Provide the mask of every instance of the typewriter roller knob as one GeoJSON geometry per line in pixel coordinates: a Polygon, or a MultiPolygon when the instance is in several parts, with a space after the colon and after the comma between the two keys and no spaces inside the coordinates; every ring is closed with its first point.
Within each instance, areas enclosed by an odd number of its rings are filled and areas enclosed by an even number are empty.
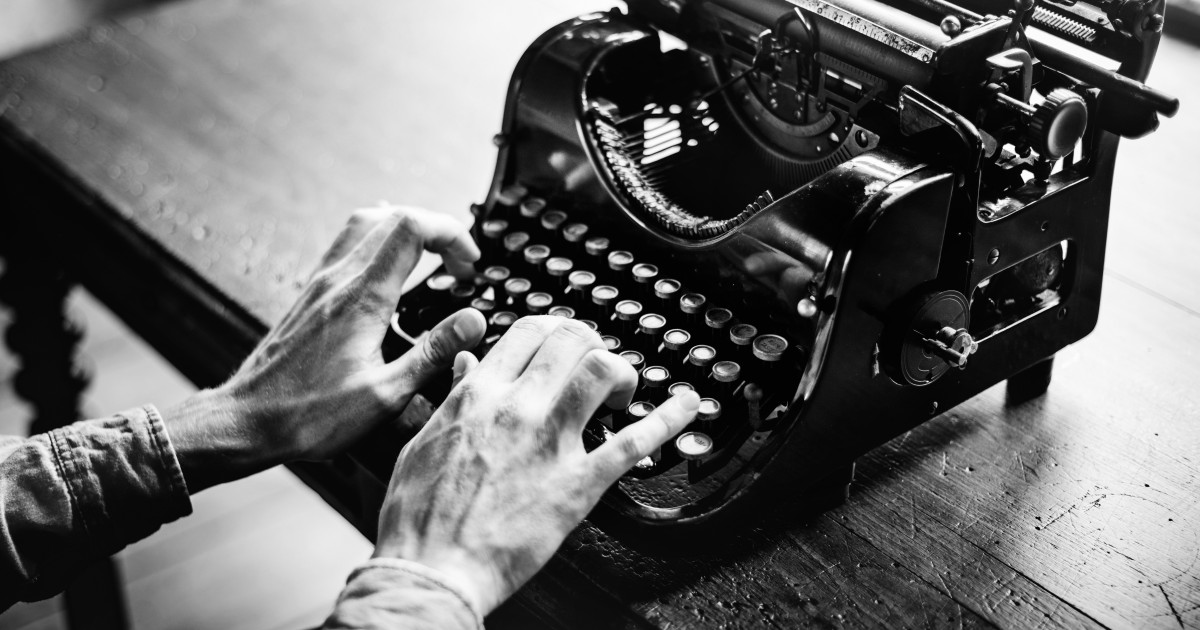
{"type": "Polygon", "coordinates": [[[956,291],[941,291],[930,295],[918,301],[915,309],[908,312],[913,314],[896,320],[896,324],[907,321],[899,338],[899,382],[917,386],[927,385],[939,379],[952,368],[965,368],[968,356],[978,347],[969,331],[969,305],[964,295],[956,291]]]}
{"type": "Polygon", "coordinates": [[[1035,151],[1045,159],[1056,160],[1071,153],[1085,132],[1088,119],[1087,105],[1083,98],[1071,90],[1064,88],[1059,88],[1050,92],[1043,103],[1038,106],[1032,116],[1028,128],[1028,138],[1035,151]]]}

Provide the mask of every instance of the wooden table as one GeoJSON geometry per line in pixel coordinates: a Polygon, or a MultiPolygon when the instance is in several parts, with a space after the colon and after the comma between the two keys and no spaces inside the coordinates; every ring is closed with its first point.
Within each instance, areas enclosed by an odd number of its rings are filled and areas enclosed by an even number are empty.
{"type": "MultiPolygon", "coordinates": [[[[498,127],[509,73],[525,46],[554,21],[606,5],[592,1],[431,3],[208,0],[178,4],[93,29],[70,41],[0,65],[0,160],[5,194],[1,230],[27,229],[22,240],[61,264],[201,386],[221,381],[285,309],[351,209],[383,198],[423,205],[467,218],[468,203],[482,199],[493,170],[491,135],[498,127]]],[[[1184,627],[1200,625],[1200,359],[1200,258],[1195,247],[1200,231],[1194,188],[1200,132],[1200,86],[1192,80],[1199,49],[1167,39],[1151,82],[1183,98],[1184,112],[1149,139],[1124,143],[1118,167],[1104,306],[1097,332],[1060,354],[1049,394],[1022,405],[1006,406],[1002,387],[995,388],[865,456],[849,503],[819,516],[756,529],[712,544],[707,555],[679,559],[628,548],[585,523],[493,625],[539,622],[561,627],[1040,626],[1184,627]]],[[[341,462],[295,470],[369,534],[378,487],[341,462]]]]}

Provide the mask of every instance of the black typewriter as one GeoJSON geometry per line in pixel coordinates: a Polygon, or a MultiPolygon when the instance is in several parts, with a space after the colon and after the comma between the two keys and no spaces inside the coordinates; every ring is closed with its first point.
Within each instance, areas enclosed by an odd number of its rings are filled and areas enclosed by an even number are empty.
{"type": "MultiPolygon", "coordinates": [[[[1091,332],[1097,320],[1114,159],[1119,138],[1147,135],[1179,102],[1144,85],[1163,27],[1164,0],[795,0],[629,0],[627,9],[582,16],[551,29],[532,44],[517,66],[508,95],[495,174],[487,200],[476,206],[473,232],[485,255],[474,283],[437,273],[401,300],[383,353],[392,359],[416,336],[458,308],[473,306],[491,323],[482,353],[521,315],[547,314],[583,320],[640,373],[640,387],[627,410],[601,410],[585,431],[592,448],[681,389],[695,389],[703,398],[697,421],[610,489],[594,516],[603,526],[644,536],[702,532],[745,522],[748,512],[780,501],[819,503],[845,494],[857,456],[1007,378],[1012,399],[1035,397],[1048,387],[1054,353],[1091,332]]],[[[434,405],[446,395],[445,385],[425,392],[434,405]]]]}

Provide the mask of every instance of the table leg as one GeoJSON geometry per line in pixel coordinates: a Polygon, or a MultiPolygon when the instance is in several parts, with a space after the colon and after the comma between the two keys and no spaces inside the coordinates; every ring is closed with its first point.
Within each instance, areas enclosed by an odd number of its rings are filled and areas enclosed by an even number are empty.
{"type": "MultiPolygon", "coordinates": [[[[0,237],[0,254],[4,260],[3,274],[0,278],[0,300],[10,305],[12,317],[5,339],[7,345],[19,360],[21,367],[14,379],[14,391],[31,405],[34,412],[30,433],[42,433],[71,423],[81,418],[80,407],[82,394],[90,378],[75,362],[75,352],[83,334],[82,327],[70,319],[65,311],[66,299],[73,285],[65,273],[35,245],[39,240],[28,235],[15,239],[17,230],[5,230],[9,236],[0,237]]],[[[74,630],[89,629],[123,629],[129,627],[120,574],[114,559],[105,558],[80,572],[68,585],[64,597],[69,626],[74,630]]]]}

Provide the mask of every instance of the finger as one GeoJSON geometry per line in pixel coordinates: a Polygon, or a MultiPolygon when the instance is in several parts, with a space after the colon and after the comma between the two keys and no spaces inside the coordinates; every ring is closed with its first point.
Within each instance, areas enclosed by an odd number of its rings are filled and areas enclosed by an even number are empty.
{"type": "Polygon", "coordinates": [[[451,365],[458,353],[472,349],[480,342],[487,328],[482,314],[474,309],[468,308],[459,311],[444,320],[419,339],[416,345],[397,359],[378,368],[382,381],[388,389],[385,399],[397,406],[401,406],[407,402],[408,398],[432,377],[451,365]]]}
{"type": "Polygon", "coordinates": [[[359,248],[364,256],[369,256],[372,282],[377,283],[385,303],[393,304],[398,300],[405,282],[419,261],[422,249],[442,255],[447,271],[459,278],[472,278],[475,270],[472,262],[480,257],[480,252],[464,226],[452,217],[417,208],[393,207],[394,218],[385,221],[364,238],[359,248]]]}
{"type": "Polygon", "coordinates": [[[520,377],[539,348],[556,327],[564,320],[560,317],[548,316],[535,316],[520,318],[512,325],[480,363],[480,370],[486,370],[488,378],[502,382],[511,382],[520,377]]]}
{"type": "MultiPolygon", "coordinates": [[[[610,407],[623,408],[628,406],[638,382],[637,373],[627,361],[604,349],[592,349],[586,353],[570,372],[565,384],[552,402],[549,416],[553,422],[581,426],[591,417],[602,402],[608,402],[610,407]]],[[[578,440],[578,433],[574,431],[574,440],[578,440]]],[[[569,436],[572,432],[568,431],[563,434],[569,436]]]]}
{"type": "Polygon", "coordinates": [[[635,464],[651,454],[656,449],[683,430],[694,418],[699,406],[699,395],[691,390],[674,396],[645,418],[626,427],[588,455],[594,460],[596,469],[606,487],[619,478],[635,464]]]}
{"type": "Polygon", "coordinates": [[[345,258],[379,222],[388,215],[387,209],[382,207],[357,209],[353,212],[345,225],[329,248],[322,257],[319,269],[328,267],[345,258]]]}
{"type": "Polygon", "coordinates": [[[521,378],[539,391],[556,391],[562,388],[572,374],[572,370],[591,350],[604,350],[606,346],[597,333],[579,321],[559,317],[559,322],[532,357],[521,378]]]}
{"type": "Polygon", "coordinates": [[[452,369],[453,376],[452,385],[452,389],[458,386],[465,376],[478,365],[478,360],[472,353],[465,351],[460,351],[455,357],[452,369]]]}

